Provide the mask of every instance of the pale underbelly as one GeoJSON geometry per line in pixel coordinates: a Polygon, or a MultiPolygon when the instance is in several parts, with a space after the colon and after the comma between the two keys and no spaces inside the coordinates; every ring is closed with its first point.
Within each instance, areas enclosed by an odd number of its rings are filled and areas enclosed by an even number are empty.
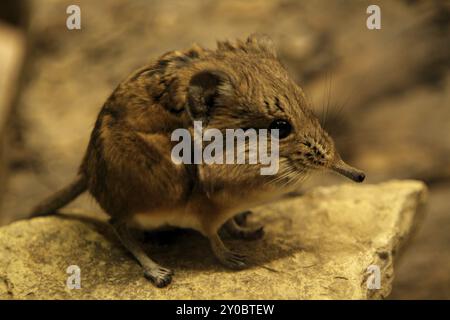
{"type": "MultiPolygon", "coordinates": [[[[193,229],[202,232],[205,225],[205,221],[200,221],[201,216],[189,210],[187,205],[186,207],[173,209],[160,210],[147,213],[141,213],[135,214],[130,222],[132,226],[144,230],[152,230],[167,227],[176,227],[193,229]]],[[[281,196],[281,194],[277,194],[272,192],[273,193],[261,193],[255,196],[245,198],[245,200],[238,197],[234,198],[227,195],[215,202],[222,204],[219,206],[221,210],[219,222],[225,223],[226,220],[241,212],[249,209],[275,200],[281,196]]],[[[202,219],[206,219],[204,215],[202,219]]]]}
{"type": "Polygon", "coordinates": [[[174,210],[169,211],[162,211],[147,213],[140,213],[133,216],[131,223],[131,225],[137,228],[145,230],[150,230],[162,228],[167,227],[171,227],[188,228],[200,231],[200,222],[197,216],[192,214],[180,211],[174,210]]]}

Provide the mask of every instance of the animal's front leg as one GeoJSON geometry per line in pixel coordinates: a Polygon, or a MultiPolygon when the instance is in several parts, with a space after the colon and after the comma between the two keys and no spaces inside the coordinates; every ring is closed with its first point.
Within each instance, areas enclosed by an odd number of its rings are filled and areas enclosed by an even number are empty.
{"type": "Polygon", "coordinates": [[[241,254],[233,252],[226,247],[222,241],[217,233],[213,235],[209,236],[209,239],[212,250],[215,255],[220,262],[227,267],[233,269],[242,269],[246,267],[245,256],[241,254]]]}

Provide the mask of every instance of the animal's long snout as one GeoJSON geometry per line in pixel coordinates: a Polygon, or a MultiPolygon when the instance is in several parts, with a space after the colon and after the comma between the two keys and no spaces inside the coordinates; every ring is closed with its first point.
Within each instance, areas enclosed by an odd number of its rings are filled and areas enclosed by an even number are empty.
{"type": "Polygon", "coordinates": [[[354,181],[359,183],[364,181],[365,177],[365,175],[362,171],[352,167],[341,160],[340,160],[331,166],[332,170],[354,181]]]}

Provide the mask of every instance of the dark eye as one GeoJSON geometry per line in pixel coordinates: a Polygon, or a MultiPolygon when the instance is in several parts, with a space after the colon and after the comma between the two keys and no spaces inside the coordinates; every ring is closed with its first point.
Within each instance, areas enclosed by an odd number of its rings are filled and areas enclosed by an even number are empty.
{"type": "Polygon", "coordinates": [[[269,127],[269,130],[276,129],[280,130],[279,131],[279,139],[281,139],[285,138],[291,133],[292,129],[291,125],[288,121],[279,119],[277,119],[272,122],[269,127]]]}

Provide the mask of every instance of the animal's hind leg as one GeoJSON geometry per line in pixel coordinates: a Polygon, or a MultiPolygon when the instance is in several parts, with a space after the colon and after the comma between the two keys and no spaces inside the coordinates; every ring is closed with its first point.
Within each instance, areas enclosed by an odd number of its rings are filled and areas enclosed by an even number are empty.
{"type": "Polygon", "coordinates": [[[138,261],[141,265],[143,269],[145,277],[151,281],[158,287],[164,287],[168,285],[171,281],[173,273],[170,269],[165,268],[159,265],[150,258],[144,251],[141,246],[135,238],[131,235],[128,227],[125,222],[110,221],[114,229],[122,243],[133,255],[138,261]]]}

